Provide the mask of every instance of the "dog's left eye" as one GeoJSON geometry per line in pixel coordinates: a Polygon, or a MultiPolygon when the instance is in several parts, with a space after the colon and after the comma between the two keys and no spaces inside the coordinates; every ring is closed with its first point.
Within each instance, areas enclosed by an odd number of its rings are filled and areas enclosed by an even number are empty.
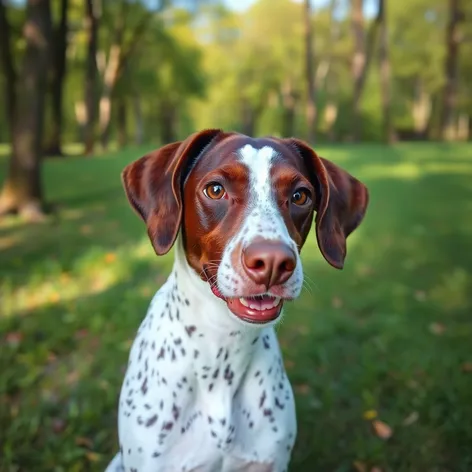
{"type": "Polygon", "coordinates": [[[309,202],[310,196],[308,190],[304,189],[298,189],[293,193],[291,201],[293,203],[298,206],[302,206],[309,202]]]}
{"type": "Polygon", "coordinates": [[[225,190],[223,186],[221,184],[212,182],[214,183],[211,183],[205,187],[204,192],[207,197],[211,199],[221,199],[225,194],[225,190]]]}

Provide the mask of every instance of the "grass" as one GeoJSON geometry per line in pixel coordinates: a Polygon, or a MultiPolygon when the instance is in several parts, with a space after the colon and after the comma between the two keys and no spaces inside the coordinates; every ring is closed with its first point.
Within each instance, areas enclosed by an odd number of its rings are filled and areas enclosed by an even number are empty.
{"type": "MultiPolygon", "coordinates": [[[[374,145],[327,147],[322,154],[343,166],[368,184],[372,200],[365,223],[348,239],[348,255],[345,271],[335,271],[321,259],[313,233],[303,252],[305,270],[315,285],[287,309],[287,317],[278,330],[286,365],[297,395],[299,435],[290,471],[381,471],[455,472],[472,470],[472,273],[472,145],[404,144],[390,149],[374,145]]],[[[172,257],[155,258],[142,224],[127,205],[118,176],[125,164],[145,152],[142,148],[91,159],[74,158],[46,162],[44,175],[48,198],[58,205],[59,214],[44,225],[28,226],[13,217],[0,223],[0,471],[100,471],[116,450],[116,403],[130,344],[151,297],[170,271],[172,257]]]]}

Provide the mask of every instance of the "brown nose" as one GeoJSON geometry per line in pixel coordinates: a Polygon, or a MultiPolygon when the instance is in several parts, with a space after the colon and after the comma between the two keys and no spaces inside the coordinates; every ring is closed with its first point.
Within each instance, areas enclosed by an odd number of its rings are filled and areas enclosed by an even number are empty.
{"type": "Polygon", "coordinates": [[[243,266],[248,276],[256,283],[265,285],[268,290],[272,286],[286,282],[293,273],[296,266],[296,257],[290,246],[278,241],[261,240],[252,243],[245,248],[243,252],[242,259],[243,266]]]}

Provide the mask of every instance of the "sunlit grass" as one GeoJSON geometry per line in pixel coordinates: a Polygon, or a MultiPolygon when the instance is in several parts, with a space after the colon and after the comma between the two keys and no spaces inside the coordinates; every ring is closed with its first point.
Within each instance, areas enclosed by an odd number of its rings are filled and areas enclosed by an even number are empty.
{"type": "MultiPolygon", "coordinates": [[[[345,167],[369,186],[372,201],[364,224],[348,239],[348,257],[343,272],[329,267],[317,250],[315,235],[311,234],[302,254],[308,285],[301,298],[287,307],[286,317],[278,329],[286,365],[297,395],[299,435],[291,471],[351,471],[379,467],[384,471],[472,471],[472,427],[467,419],[472,417],[472,352],[470,348],[472,297],[472,219],[472,149],[471,145],[403,144],[390,148],[374,145],[322,147],[317,152],[345,167]],[[375,420],[384,421],[393,431],[390,439],[381,439],[372,429],[375,420]]],[[[142,155],[149,146],[88,158],[76,157],[46,161],[44,176],[47,197],[57,212],[41,225],[28,225],[13,217],[0,221],[0,403],[0,470],[69,471],[102,470],[116,448],[116,401],[130,344],[151,298],[170,272],[172,254],[157,259],[147,239],[144,225],[126,204],[119,176],[126,163],[142,155]]],[[[5,167],[5,159],[0,159],[0,175],[5,167]]]]}

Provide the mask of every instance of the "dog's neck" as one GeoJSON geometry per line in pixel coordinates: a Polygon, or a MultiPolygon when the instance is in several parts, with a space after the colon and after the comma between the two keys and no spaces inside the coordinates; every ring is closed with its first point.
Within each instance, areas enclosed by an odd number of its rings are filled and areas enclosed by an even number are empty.
{"type": "Polygon", "coordinates": [[[190,302],[188,314],[194,317],[194,322],[205,326],[205,332],[215,332],[215,334],[220,336],[237,330],[252,333],[259,331],[259,329],[244,325],[231,314],[225,302],[214,295],[208,282],[202,280],[199,275],[189,264],[186,257],[182,238],[179,234],[174,247],[174,263],[171,276],[174,280],[174,285],[177,285],[179,291],[185,295],[190,302]]]}
{"type": "Polygon", "coordinates": [[[189,264],[187,260],[180,234],[174,246],[174,263],[172,273],[170,277],[172,280],[171,285],[176,286],[178,291],[188,300],[188,308],[182,316],[185,317],[185,322],[195,326],[200,326],[206,336],[212,336],[216,339],[224,339],[237,337],[242,340],[252,341],[258,335],[271,328],[252,326],[242,323],[232,314],[224,301],[214,295],[208,282],[202,280],[199,275],[189,264]]]}

